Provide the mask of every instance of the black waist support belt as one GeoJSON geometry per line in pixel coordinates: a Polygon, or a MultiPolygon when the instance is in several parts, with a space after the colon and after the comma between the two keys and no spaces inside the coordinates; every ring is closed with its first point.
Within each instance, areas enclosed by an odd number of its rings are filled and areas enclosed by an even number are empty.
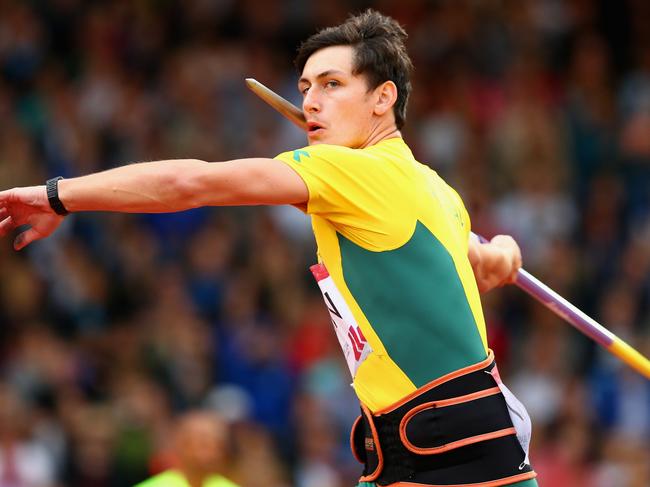
{"type": "Polygon", "coordinates": [[[400,482],[434,486],[462,486],[478,484],[482,487],[493,487],[530,479],[536,476],[530,465],[524,462],[525,454],[517,438],[505,399],[495,378],[496,365],[491,350],[488,358],[481,362],[448,374],[420,388],[399,402],[373,414],[363,405],[361,414],[352,427],[350,442],[353,454],[365,467],[360,481],[373,481],[382,487],[400,482]]]}

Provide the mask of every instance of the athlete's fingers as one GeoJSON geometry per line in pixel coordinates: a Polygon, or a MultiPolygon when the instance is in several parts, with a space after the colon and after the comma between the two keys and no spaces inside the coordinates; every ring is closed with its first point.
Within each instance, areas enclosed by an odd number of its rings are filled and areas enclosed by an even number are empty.
{"type": "Polygon", "coordinates": [[[0,220],[2,220],[8,216],[9,216],[9,213],[7,208],[5,207],[0,207],[0,220]]]}
{"type": "Polygon", "coordinates": [[[25,231],[20,233],[14,240],[14,250],[20,250],[28,245],[32,242],[38,239],[42,238],[42,235],[33,228],[30,228],[25,231]]]}

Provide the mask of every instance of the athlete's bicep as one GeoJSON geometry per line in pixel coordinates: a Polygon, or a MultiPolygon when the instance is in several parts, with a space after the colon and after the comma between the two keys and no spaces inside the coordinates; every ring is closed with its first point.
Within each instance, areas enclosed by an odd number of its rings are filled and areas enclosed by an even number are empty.
{"type": "Polygon", "coordinates": [[[201,204],[207,206],[232,205],[257,205],[304,204],[308,199],[308,192],[307,187],[302,178],[292,169],[280,161],[267,158],[249,158],[208,164],[192,178],[197,192],[201,195],[201,204]]]}

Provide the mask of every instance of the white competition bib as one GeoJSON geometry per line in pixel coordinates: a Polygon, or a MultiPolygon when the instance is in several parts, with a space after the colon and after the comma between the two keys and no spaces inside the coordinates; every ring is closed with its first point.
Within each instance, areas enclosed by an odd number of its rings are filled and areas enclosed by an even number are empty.
{"type": "Polygon", "coordinates": [[[353,379],[360,365],[372,351],[371,347],[365,338],[352,313],[326,268],[324,264],[317,264],[309,267],[317,281],[330,315],[332,323],[352,377],[353,379]]]}

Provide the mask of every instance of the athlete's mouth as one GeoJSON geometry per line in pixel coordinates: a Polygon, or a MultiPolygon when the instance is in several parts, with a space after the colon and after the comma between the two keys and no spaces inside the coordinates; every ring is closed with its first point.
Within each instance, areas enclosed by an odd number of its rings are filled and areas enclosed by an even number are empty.
{"type": "Polygon", "coordinates": [[[307,126],[308,127],[308,131],[309,133],[313,133],[320,129],[324,128],[323,127],[322,125],[316,122],[309,122],[307,126]]]}

